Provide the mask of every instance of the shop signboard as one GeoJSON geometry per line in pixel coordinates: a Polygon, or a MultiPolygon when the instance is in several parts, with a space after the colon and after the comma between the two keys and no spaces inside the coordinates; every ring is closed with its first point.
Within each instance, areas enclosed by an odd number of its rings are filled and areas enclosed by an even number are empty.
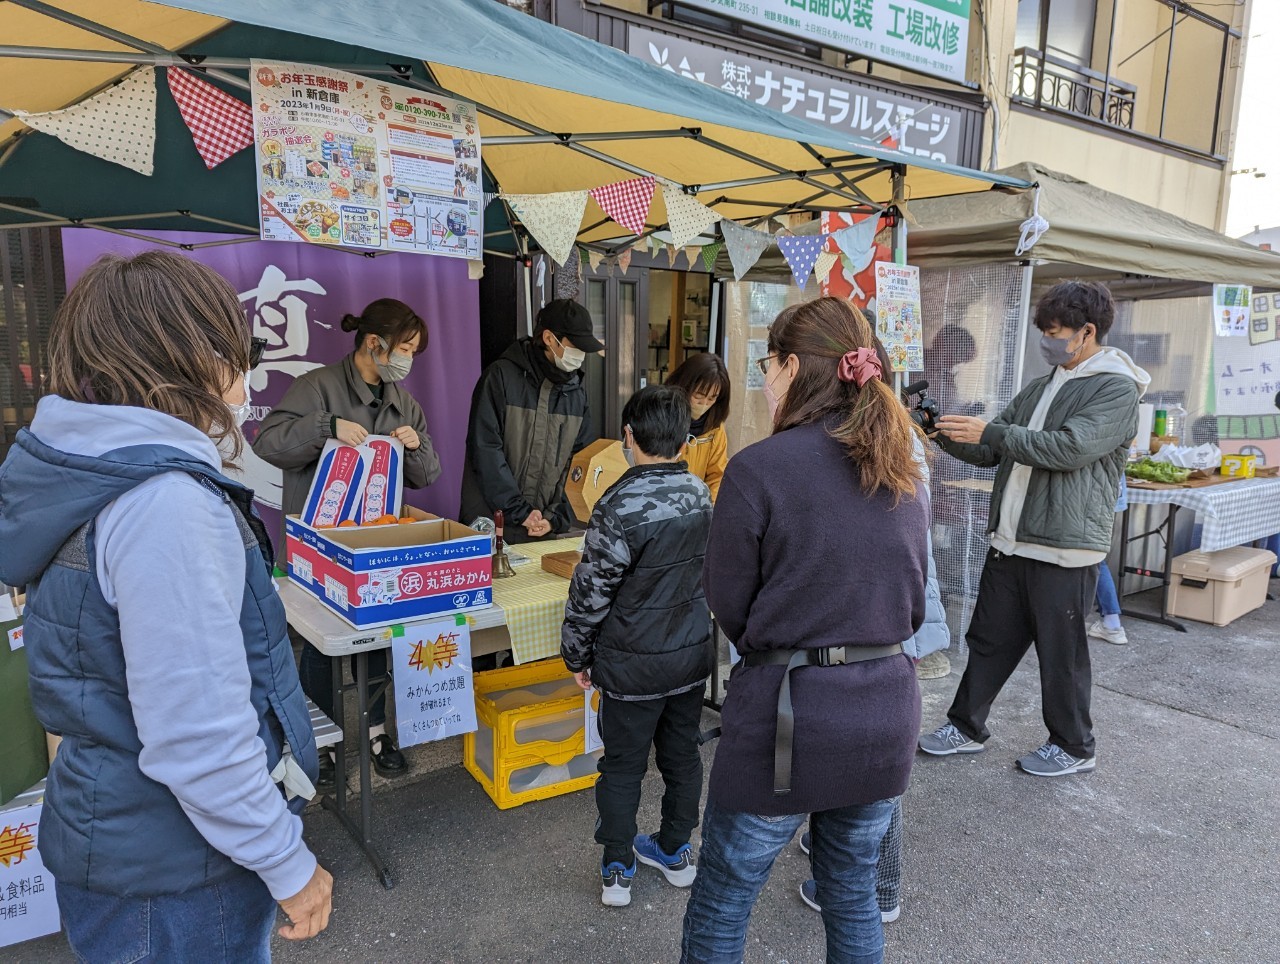
{"type": "Polygon", "coordinates": [[[793,36],[814,44],[959,83],[966,81],[971,0],[681,0],[685,4],[748,23],[759,28],[793,36]]]}
{"type": "Polygon", "coordinates": [[[474,104],[329,68],[254,59],[251,75],[261,238],[273,240],[480,259],[483,230],[483,202],[478,121],[474,104]]]}
{"type": "Polygon", "coordinates": [[[466,616],[459,615],[454,618],[428,623],[391,627],[391,643],[398,737],[401,748],[474,732],[477,728],[469,625],[466,616]]]}
{"type": "Polygon", "coordinates": [[[628,33],[628,53],[667,70],[726,91],[751,102],[828,126],[842,132],[877,142],[885,141],[905,153],[953,164],[963,164],[973,159],[961,157],[961,135],[965,118],[959,109],[787,66],[632,25],[628,33]]]}

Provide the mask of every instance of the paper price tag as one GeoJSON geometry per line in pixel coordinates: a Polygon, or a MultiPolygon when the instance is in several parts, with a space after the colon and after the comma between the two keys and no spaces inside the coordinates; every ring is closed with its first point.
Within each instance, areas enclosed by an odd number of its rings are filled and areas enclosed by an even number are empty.
{"type": "Polygon", "coordinates": [[[7,634],[9,645],[12,652],[24,647],[23,626],[18,626],[9,630],[7,634]]]}

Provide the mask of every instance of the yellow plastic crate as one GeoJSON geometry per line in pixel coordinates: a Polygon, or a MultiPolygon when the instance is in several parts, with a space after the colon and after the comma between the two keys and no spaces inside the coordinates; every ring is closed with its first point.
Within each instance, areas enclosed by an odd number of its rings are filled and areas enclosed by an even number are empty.
{"type": "Polygon", "coordinates": [[[591,787],[598,777],[597,764],[602,751],[588,754],[585,750],[583,693],[560,660],[556,659],[481,673],[474,678],[478,730],[464,737],[463,764],[501,810],[591,787]]]}

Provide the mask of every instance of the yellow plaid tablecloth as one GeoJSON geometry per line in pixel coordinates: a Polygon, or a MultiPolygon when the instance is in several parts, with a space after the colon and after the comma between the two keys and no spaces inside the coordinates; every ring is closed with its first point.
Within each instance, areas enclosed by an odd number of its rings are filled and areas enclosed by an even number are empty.
{"type": "Polygon", "coordinates": [[[517,567],[515,577],[493,580],[493,602],[503,610],[512,645],[513,661],[518,664],[559,655],[561,630],[570,581],[542,570],[541,559],[544,554],[577,550],[580,543],[580,537],[537,544],[522,544],[511,547],[514,552],[531,557],[532,561],[517,567]]]}

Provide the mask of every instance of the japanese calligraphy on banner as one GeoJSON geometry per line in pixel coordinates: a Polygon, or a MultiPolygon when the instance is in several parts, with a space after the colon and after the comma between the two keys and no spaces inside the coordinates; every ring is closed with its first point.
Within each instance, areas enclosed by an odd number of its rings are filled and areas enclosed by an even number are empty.
{"type": "Polygon", "coordinates": [[[923,344],[919,271],[918,267],[877,261],[875,270],[876,280],[876,310],[877,334],[889,357],[894,371],[899,372],[923,371],[923,344]]]}
{"type": "Polygon", "coordinates": [[[328,68],[255,59],[251,71],[261,238],[476,259],[481,257],[483,202],[478,121],[473,104],[328,68]]]}
{"type": "Polygon", "coordinates": [[[882,89],[829,77],[631,25],[628,32],[628,53],[652,64],[729,92],[740,98],[782,112],[827,125],[836,130],[878,142],[892,136],[902,152],[947,163],[978,167],[981,159],[976,151],[962,152],[963,111],[954,107],[934,104],[882,89]]]}
{"type": "Polygon", "coordinates": [[[0,948],[57,932],[60,926],[54,879],[44,866],[38,849],[39,827],[42,804],[38,801],[29,805],[17,805],[0,812],[0,948]]]}
{"type": "Polygon", "coordinates": [[[809,42],[881,62],[897,65],[912,71],[963,83],[966,79],[971,0],[683,0],[687,4],[750,23],[759,28],[799,37],[809,42]]]}
{"type": "Polygon", "coordinates": [[[1214,284],[1213,315],[1215,327],[1215,334],[1219,337],[1242,337],[1250,333],[1251,286],[1214,284]]]}
{"type": "Polygon", "coordinates": [[[472,732],[477,730],[469,626],[464,615],[438,621],[392,627],[393,684],[400,746],[405,747],[472,732]]]}

